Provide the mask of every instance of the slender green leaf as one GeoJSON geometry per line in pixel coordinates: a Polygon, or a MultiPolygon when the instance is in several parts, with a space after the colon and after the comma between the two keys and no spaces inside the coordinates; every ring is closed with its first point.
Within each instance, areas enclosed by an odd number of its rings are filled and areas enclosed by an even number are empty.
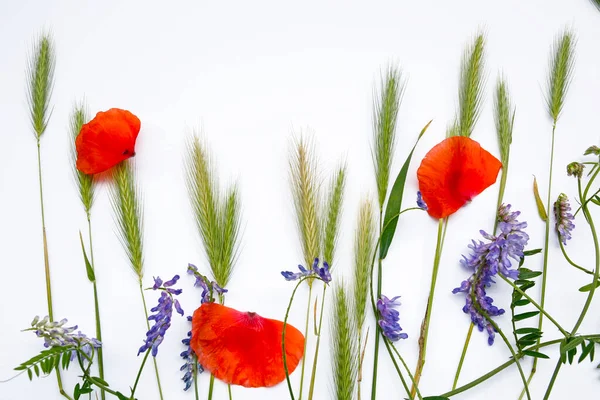
{"type": "Polygon", "coordinates": [[[380,249],[380,259],[385,259],[394,236],[402,204],[402,199],[407,176],[410,163],[415,149],[419,141],[432,122],[432,120],[430,120],[421,131],[412,149],[402,167],[395,181],[391,191],[387,203],[383,226],[383,231],[381,236],[380,249]]]}
{"type": "Polygon", "coordinates": [[[567,342],[566,340],[562,342],[561,341],[560,350],[561,353],[565,353],[571,351],[572,349],[576,349],[584,340],[584,338],[580,336],[575,336],[577,337],[570,338],[567,342]]]}
{"type": "Polygon", "coordinates": [[[95,275],[94,270],[87,256],[85,249],[81,232],[79,232],[80,240],[85,263],[87,276],[90,281],[91,282],[95,282],[95,275]]]}
{"type": "Polygon", "coordinates": [[[550,357],[545,354],[536,351],[530,350],[524,350],[521,352],[525,355],[527,355],[536,358],[540,358],[549,359],[550,357]]]}
{"type": "Polygon", "coordinates": [[[596,282],[585,285],[580,288],[579,289],[580,292],[587,292],[591,291],[594,287],[596,288],[600,286],[600,281],[596,281],[596,282]]]}
{"type": "Polygon", "coordinates": [[[538,212],[542,221],[546,221],[548,217],[544,204],[539,193],[539,190],[536,177],[534,175],[533,186],[533,191],[535,199],[538,212]]]}
{"type": "Polygon", "coordinates": [[[537,249],[527,250],[523,252],[524,256],[530,256],[541,253],[542,251],[542,249],[540,248],[537,249]]]}
{"type": "Polygon", "coordinates": [[[539,311],[529,311],[531,312],[527,312],[519,314],[514,315],[513,320],[515,321],[519,321],[533,317],[539,314],[539,311]]]}
{"type": "Polygon", "coordinates": [[[526,327],[524,328],[520,328],[516,330],[515,329],[515,333],[520,334],[527,334],[536,332],[540,332],[538,328],[530,327],[526,327]]]}

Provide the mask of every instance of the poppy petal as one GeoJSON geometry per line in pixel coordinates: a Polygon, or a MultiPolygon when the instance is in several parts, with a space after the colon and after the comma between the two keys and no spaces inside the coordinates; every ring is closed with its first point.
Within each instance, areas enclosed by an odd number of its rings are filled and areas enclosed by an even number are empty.
{"type": "MultiPolygon", "coordinates": [[[[198,362],[217,378],[229,384],[239,385],[247,387],[271,387],[285,380],[281,344],[283,329],[283,322],[276,320],[264,318],[252,312],[243,312],[215,303],[204,303],[194,313],[192,321],[192,334],[190,345],[198,357],[198,362]]],[[[289,374],[294,371],[303,355],[304,349],[304,337],[300,331],[287,323],[286,328],[286,358],[289,374]]]]}
{"type": "Polygon", "coordinates": [[[129,111],[115,108],[103,112],[98,112],[94,119],[84,125],[76,139],[77,161],[77,169],[86,174],[96,174],[107,170],[124,160],[135,155],[135,144],[141,125],[140,120],[129,111]]]}
{"type": "Polygon", "coordinates": [[[454,213],[473,198],[495,182],[502,164],[498,159],[481,147],[479,143],[467,137],[455,136],[446,139],[432,148],[424,158],[417,172],[419,187],[423,199],[427,205],[429,215],[435,218],[444,218],[454,213]]]}

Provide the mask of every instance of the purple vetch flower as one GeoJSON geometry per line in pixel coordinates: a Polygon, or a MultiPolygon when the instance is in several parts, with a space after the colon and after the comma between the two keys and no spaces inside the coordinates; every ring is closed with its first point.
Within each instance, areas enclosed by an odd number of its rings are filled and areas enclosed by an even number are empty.
{"type": "MultiPolygon", "coordinates": [[[[191,329],[187,334],[186,338],[181,341],[186,346],[186,350],[181,353],[180,355],[185,362],[181,367],[180,371],[185,371],[184,375],[182,379],[184,383],[184,390],[187,391],[191,386],[195,378],[194,373],[194,362],[196,365],[196,373],[202,373],[204,369],[201,364],[197,362],[197,359],[193,351],[190,346],[190,342],[192,333],[191,329]]],[[[192,317],[188,315],[187,319],[190,323],[192,321],[192,317]]]]}
{"type": "Polygon", "coordinates": [[[187,272],[195,277],[196,279],[194,286],[202,288],[201,300],[201,304],[208,302],[213,302],[214,300],[213,292],[217,292],[217,294],[221,295],[228,292],[228,289],[222,288],[214,281],[211,282],[208,278],[200,273],[199,272],[196,266],[192,264],[188,264],[187,272]]]}
{"type": "Polygon", "coordinates": [[[491,317],[501,315],[506,311],[493,305],[493,299],[487,295],[486,290],[495,282],[493,277],[499,273],[513,279],[518,279],[518,270],[511,269],[512,263],[511,258],[518,263],[523,256],[523,251],[530,237],[522,230],[527,227],[527,223],[517,221],[520,211],[510,212],[510,205],[502,205],[498,211],[498,228],[500,232],[497,236],[490,235],[481,229],[480,233],[488,242],[474,241],[468,246],[471,250],[471,254],[460,261],[461,265],[474,272],[468,279],[462,282],[460,287],[454,289],[453,293],[466,293],[466,303],[462,310],[470,315],[472,322],[477,325],[480,331],[486,330],[488,334],[488,345],[494,344],[495,330],[492,324],[486,319],[485,314],[491,317]]]}
{"type": "MultiPolygon", "coordinates": [[[[93,350],[102,347],[101,342],[94,338],[89,338],[84,334],[79,331],[76,333],[73,332],[78,328],[77,325],[70,327],[63,326],[68,322],[66,318],[59,321],[49,321],[48,316],[44,317],[41,321],[37,315],[31,323],[31,328],[26,330],[33,330],[38,337],[44,338],[44,347],[48,348],[58,346],[71,346],[79,349],[89,356],[91,356],[93,350]]],[[[74,359],[77,353],[75,349],[71,352],[71,360],[74,359]]]]}
{"type": "Polygon", "coordinates": [[[561,242],[565,245],[567,244],[567,240],[571,240],[571,233],[575,227],[574,223],[572,221],[574,220],[574,216],[570,213],[571,209],[568,197],[562,192],[558,197],[557,201],[554,204],[554,212],[556,220],[555,228],[561,242]]]}
{"type": "Polygon", "coordinates": [[[401,305],[398,300],[400,296],[393,297],[391,300],[384,295],[381,295],[377,302],[377,308],[379,312],[380,318],[378,319],[378,323],[382,330],[384,335],[391,341],[395,341],[408,338],[407,333],[401,333],[402,329],[399,324],[399,312],[394,308],[401,305]]]}
{"type": "Polygon", "coordinates": [[[297,265],[300,272],[295,273],[290,271],[282,271],[281,274],[287,281],[291,281],[300,279],[311,276],[316,275],[326,283],[330,282],[332,278],[330,272],[330,268],[329,264],[325,260],[320,267],[319,265],[320,263],[319,258],[315,258],[311,270],[307,269],[301,265],[297,265]]]}
{"type": "Polygon", "coordinates": [[[154,307],[150,310],[153,314],[148,317],[148,321],[154,321],[154,324],[146,334],[146,338],[143,345],[138,349],[138,356],[142,353],[150,349],[153,357],[156,357],[159,345],[161,344],[167,331],[171,325],[171,320],[174,307],[176,312],[183,316],[184,312],[178,300],[172,296],[182,293],[181,289],[171,289],[170,287],[176,283],[180,276],[175,275],[172,279],[164,283],[159,277],[154,278],[155,283],[152,289],[162,291],[158,301],[158,305],[154,307]]]}
{"type": "Polygon", "coordinates": [[[418,207],[426,211],[428,210],[427,204],[426,204],[422,198],[422,195],[420,191],[417,191],[417,198],[416,202],[418,207]]]}

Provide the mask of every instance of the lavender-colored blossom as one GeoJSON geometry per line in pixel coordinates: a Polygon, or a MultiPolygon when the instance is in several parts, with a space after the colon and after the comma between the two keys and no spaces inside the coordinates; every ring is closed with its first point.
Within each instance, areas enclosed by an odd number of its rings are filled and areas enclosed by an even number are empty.
{"type": "MultiPolygon", "coordinates": [[[[194,375],[194,362],[196,365],[196,369],[197,373],[202,373],[204,369],[201,364],[197,362],[196,356],[190,346],[190,342],[192,333],[191,329],[187,334],[186,338],[181,341],[186,346],[186,350],[181,353],[180,355],[183,359],[186,362],[181,366],[180,371],[185,371],[184,375],[182,379],[184,383],[184,390],[188,390],[191,386],[195,378],[194,375]]],[[[188,316],[187,318],[190,323],[192,320],[192,316],[188,316]]]]}
{"type": "MultiPolygon", "coordinates": [[[[63,326],[68,322],[66,318],[59,321],[50,321],[47,315],[41,321],[37,315],[32,322],[29,330],[33,330],[38,337],[44,338],[44,347],[48,348],[58,346],[72,346],[79,349],[90,357],[94,347],[96,349],[102,346],[101,342],[94,338],[89,338],[84,334],[79,331],[76,333],[73,332],[77,329],[77,325],[70,327],[63,326]]],[[[73,350],[71,354],[71,361],[76,357],[76,350],[73,350]]]]}
{"type": "Polygon", "coordinates": [[[319,267],[320,262],[318,258],[315,258],[313,264],[312,269],[309,270],[302,266],[303,265],[298,265],[299,272],[295,273],[291,271],[282,271],[281,273],[284,278],[289,281],[297,280],[302,278],[311,276],[316,275],[326,283],[330,282],[332,278],[330,272],[330,268],[329,264],[325,260],[319,267]]]}
{"type": "Polygon", "coordinates": [[[571,232],[574,230],[575,226],[573,222],[574,216],[570,213],[571,209],[568,197],[563,193],[561,193],[558,198],[554,205],[554,211],[556,222],[555,228],[558,234],[560,241],[565,245],[567,244],[567,240],[571,240],[571,232]]]}
{"type": "Polygon", "coordinates": [[[486,291],[494,282],[493,277],[499,273],[513,279],[518,279],[518,270],[511,269],[512,263],[511,259],[518,262],[523,256],[524,249],[530,237],[522,230],[527,227],[527,223],[517,221],[520,211],[510,212],[511,205],[502,205],[498,211],[498,226],[500,233],[496,236],[490,235],[481,229],[480,233],[488,242],[474,241],[468,246],[472,251],[467,258],[464,254],[460,264],[474,272],[468,279],[462,282],[460,287],[454,289],[453,293],[466,293],[466,303],[462,310],[466,313],[470,314],[472,322],[477,325],[480,331],[486,330],[488,334],[488,345],[494,344],[495,330],[492,324],[486,319],[485,315],[492,317],[501,315],[506,311],[493,305],[493,299],[487,295],[486,291]]]}
{"type": "Polygon", "coordinates": [[[173,308],[183,316],[184,312],[180,305],[178,300],[173,298],[173,295],[177,295],[181,293],[181,289],[171,289],[170,287],[176,283],[180,276],[176,275],[172,279],[164,283],[159,277],[154,278],[155,283],[152,290],[161,290],[161,295],[158,301],[158,305],[149,310],[154,313],[148,317],[148,321],[154,321],[153,325],[147,333],[143,344],[138,351],[138,355],[150,349],[153,357],[156,357],[159,345],[161,344],[167,331],[171,325],[171,321],[173,308]]]}
{"type": "Polygon", "coordinates": [[[377,308],[379,312],[379,316],[378,323],[382,330],[384,335],[391,341],[395,341],[408,338],[407,333],[401,333],[402,329],[399,324],[399,312],[394,308],[401,305],[398,300],[400,296],[393,297],[391,300],[384,295],[381,295],[377,302],[377,308]]]}
{"type": "Polygon", "coordinates": [[[194,286],[202,288],[201,300],[201,304],[214,301],[213,291],[217,292],[217,294],[221,295],[229,291],[225,288],[221,288],[215,281],[210,282],[208,278],[200,273],[199,272],[196,266],[192,264],[188,264],[187,272],[195,277],[196,279],[194,286]]]}
{"type": "Polygon", "coordinates": [[[427,204],[424,201],[422,197],[422,195],[420,191],[417,191],[417,198],[416,202],[418,207],[426,211],[428,210],[427,204]]]}

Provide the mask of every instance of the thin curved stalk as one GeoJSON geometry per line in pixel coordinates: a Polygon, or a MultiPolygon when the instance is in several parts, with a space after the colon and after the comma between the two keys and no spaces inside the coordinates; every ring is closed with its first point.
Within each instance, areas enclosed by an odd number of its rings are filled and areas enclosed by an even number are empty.
{"type": "Polygon", "coordinates": [[[312,370],[310,383],[309,388],[308,399],[311,400],[313,399],[315,381],[316,379],[316,375],[318,359],[320,341],[321,337],[321,331],[323,319],[325,298],[326,294],[327,285],[324,285],[321,304],[321,308],[318,328],[317,335],[317,340],[315,350],[312,370]]]}
{"type": "MultiPolygon", "coordinates": [[[[96,339],[102,343],[102,334],[97,287],[95,278],[92,283],[93,287],[94,303],[95,318],[96,330],[96,339]]],[[[95,266],[93,248],[92,231],[91,216],[88,210],[87,216],[88,226],[88,230],[90,254],[90,259],[92,268],[95,272],[95,266]]],[[[103,351],[102,347],[99,347],[97,356],[99,376],[103,381],[105,377],[104,372],[103,351]]],[[[106,396],[104,389],[101,389],[101,399],[105,400],[106,396]]]]}
{"type": "Polygon", "coordinates": [[[595,273],[585,268],[580,266],[572,261],[572,259],[567,255],[566,250],[562,241],[559,241],[560,247],[563,254],[563,255],[568,263],[574,267],[586,273],[587,274],[592,275],[595,273]]]}
{"type": "MultiPolygon", "coordinates": [[[[139,287],[143,303],[144,312],[146,317],[146,323],[148,331],[150,330],[150,327],[148,319],[148,313],[145,298],[144,292],[141,279],[140,279],[139,283],[139,287]]],[[[163,399],[163,395],[161,383],[158,368],[157,362],[155,357],[153,357],[153,361],[155,372],[156,379],[159,392],[159,395],[161,400],[163,399]]]]}
{"type": "Polygon", "coordinates": [[[471,322],[469,326],[469,327],[461,355],[457,368],[454,379],[452,389],[453,390],[455,389],[458,383],[459,378],[469,345],[472,334],[474,328],[474,324],[471,322]]]}
{"type": "Polygon", "coordinates": [[[147,349],[144,357],[139,369],[132,389],[131,396],[130,398],[133,400],[134,399],[134,395],[140,379],[143,369],[148,358],[150,354],[150,349],[147,349]]]}
{"type": "MultiPolygon", "coordinates": [[[[398,357],[408,374],[411,381],[414,386],[415,382],[414,377],[410,371],[410,369],[397,349],[389,339],[384,339],[385,342],[387,347],[392,349],[398,357]]],[[[418,388],[418,386],[415,386],[417,395],[420,400],[423,400],[422,396],[418,388]]]]}
{"type": "MultiPolygon", "coordinates": [[[[307,307],[305,325],[305,330],[304,335],[305,339],[304,344],[304,350],[303,354],[306,354],[306,350],[308,341],[309,326],[310,316],[310,312],[312,297],[312,285],[310,280],[309,283],[309,290],[307,307]]],[[[301,373],[299,395],[299,400],[303,399],[302,398],[303,390],[303,386],[305,371],[305,365],[306,357],[303,357],[301,364],[301,373]]]]}
{"type": "Polygon", "coordinates": [[[427,338],[428,338],[429,325],[432,311],[433,301],[437,278],[446,231],[448,218],[439,220],[438,229],[436,249],[432,274],[430,289],[424,319],[421,328],[421,333],[419,339],[419,353],[418,360],[414,375],[415,381],[411,390],[411,394],[415,395],[416,389],[420,380],[426,359],[427,338]]]}

